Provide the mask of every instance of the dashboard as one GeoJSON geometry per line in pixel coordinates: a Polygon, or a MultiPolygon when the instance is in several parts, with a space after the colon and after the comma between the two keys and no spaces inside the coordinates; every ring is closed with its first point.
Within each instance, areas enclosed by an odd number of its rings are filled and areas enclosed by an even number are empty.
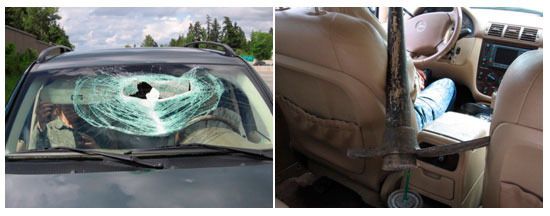
{"type": "Polygon", "coordinates": [[[536,49],[535,47],[523,46],[489,40],[484,40],[481,50],[478,66],[476,80],[476,86],[479,91],[485,95],[492,95],[497,90],[504,75],[510,64],[520,55],[530,50],[536,49]]]}
{"type": "Polygon", "coordinates": [[[480,51],[476,77],[476,87],[479,92],[490,97],[496,91],[497,91],[503,76],[511,63],[520,55],[528,51],[537,49],[542,46],[542,27],[530,26],[538,23],[536,19],[539,16],[531,14],[508,11],[484,9],[474,9],[482,16],[483,12],[487,16],[491,17],[481,33],[483,41],[480,51]],[[506,17],[499,18],[499,14],[506,17]]]}
{"type": "MultiPolygon", "coordinates": [[[[476,101],[490,102],[492,93],[498,90],[501,81],[510,64],[520,55],[530,50],[543,49],[543,19],[542,14],[530,13],[520,11],[521,8],[462,8],[463,16],[462,28],[472,30],[469,34],[459,39],[451,52],[443,58],[424,67],[431,69],[437,77],[448,77],[459,83],[463,84],[469,88],[476,101]]],[[[426,13],[441,12],[449,12],[454,9],[450,7],[427,7],[414,9],[414,16],[426,13]]]]}

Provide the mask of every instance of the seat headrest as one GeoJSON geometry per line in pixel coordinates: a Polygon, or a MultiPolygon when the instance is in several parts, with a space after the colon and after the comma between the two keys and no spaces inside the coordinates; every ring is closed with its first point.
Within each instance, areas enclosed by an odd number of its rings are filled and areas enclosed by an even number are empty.
{"type": "Polygon", "coordinates": [[[542,130],[543,124],[542,116],[543,108],[543,50],[534,50],[525,53],[520,56],[510,65],[503,78],[499,89],[497,95],[495,110],[491,126],[491,133],[500,124],[505,122],[524,126],[542,130]]]}
{"type": "Polygon", "coordinates": [[[275,40],[277,44],[276,54],[283,55],[345,73],[369,86],[380,100],[384,98],[384,86],[387,57],[385,40],[372,25],[361,19],[339,13],[327,12],[316,14],[312,8],[293,8],[284,11],[276,12],[277,27],[275,40]]]}
{"type": "Polygon", "coordinates": [[[323,7],[322,10],[349,15],[350,16],[362,19],[371,24],[382,37],[382,38],[386,39],[387,35],[386,31],[383,26],[379,23],[378,18],[375,17],[367,8],[363,7],[323,7]]]}

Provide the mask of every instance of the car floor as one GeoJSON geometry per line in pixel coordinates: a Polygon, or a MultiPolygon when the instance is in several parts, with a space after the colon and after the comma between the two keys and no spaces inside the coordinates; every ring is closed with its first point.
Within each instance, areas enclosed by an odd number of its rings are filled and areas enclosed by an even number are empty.
{"type": "Polygon", "coordinates": [[[307,172],[298,177],[289,178],[276,185],[276,197],[292,208],[360,208],[371,207],[362,201],[361,197],[353,191],[338,183],[325,177],[315,177],[311,172],[307,172]]]}
{"type": "MultiPolygon", "coordinates": [[[[363,202],[363,201],[358,194],[337,182],[325,177],[318,177],[310,172],[304,172],[301,176],[289,178],[281,182],[276,185],[276,197],[291,208],[369,208],[373,207],[363,202]]],[[[423,200],[423,208],[446,208],[447,206],[429,198],[422,196],[423,200]]]]}

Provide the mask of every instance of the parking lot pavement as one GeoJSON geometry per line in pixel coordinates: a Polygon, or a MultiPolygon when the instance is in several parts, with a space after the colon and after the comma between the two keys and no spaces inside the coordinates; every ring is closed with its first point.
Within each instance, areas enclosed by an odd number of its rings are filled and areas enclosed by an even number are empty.
{"type": "Polygon", "coordinates": [[[273,93],[273,66],[271,65],[267,66],[253,66],[256,71],[258,72],[261,77],[266,83],[273,93]]]}

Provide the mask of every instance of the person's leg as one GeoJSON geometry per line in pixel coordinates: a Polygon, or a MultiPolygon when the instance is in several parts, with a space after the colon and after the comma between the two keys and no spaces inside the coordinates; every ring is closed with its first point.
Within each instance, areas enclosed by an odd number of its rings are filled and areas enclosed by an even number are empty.
{"type": "Polygon", "coordinates": [[[414,104],[416,115],[418,129],[421,130],[429,123],[437,118],[446,112],[451,107],[456,95],[456,88],[453,81],[447,78],[443,78],[432,83],[430,85],[420,92],[414,104]]]}

